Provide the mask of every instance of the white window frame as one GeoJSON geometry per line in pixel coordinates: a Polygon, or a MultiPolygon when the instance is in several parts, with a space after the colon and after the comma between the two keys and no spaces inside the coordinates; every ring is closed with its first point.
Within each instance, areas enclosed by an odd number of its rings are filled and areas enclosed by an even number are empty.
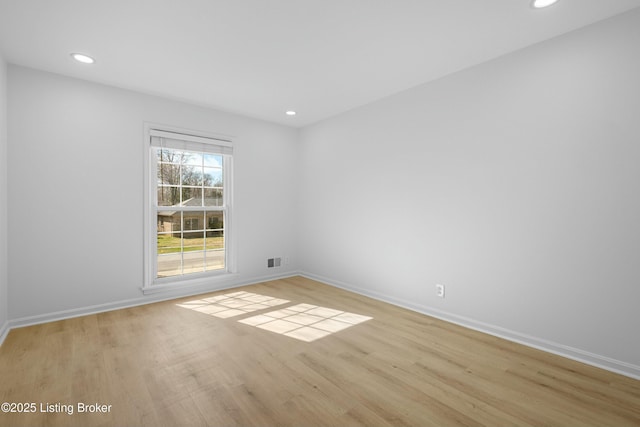
{"type": "Polygon", "coordinates": [[[144,280],[142,288],[143,293],[151,293],[194,285],[199,285],[220,279],[227,279],[230,274],[236,273],[236,266],[235,237],[233,207],[233,139],[227,135],[214,134],[186,129],[150,123],[145,123],[144,129],[144,280]],[[196,147],[208,144],[224,148],[223,159],[223,176],[224,188],[222,209],[225,218],[224,231],[225,266],[223,269],[158,278],[157,269],[157,164],[152,141],[153,137],[159,137],[184,141],[186,150],[199,151],[196,147]]]}

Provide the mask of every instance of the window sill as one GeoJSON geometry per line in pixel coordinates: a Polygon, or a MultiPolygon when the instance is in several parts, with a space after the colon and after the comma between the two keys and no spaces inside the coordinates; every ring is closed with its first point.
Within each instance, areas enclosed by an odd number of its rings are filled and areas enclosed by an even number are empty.
{"type": "Polygon", "coordinates": [[[237,273],[223,273],[216,275],[209,275],[186,279],[178,279],[162,283],[148,285],[141,288],[141,290],[144,295],[148,295],[164,293],[176,293],[176,291],[186,291],[193,292],[201,289],[202,291],[213,290],[221,285],[230,284],[240,275],[237,273]]]}

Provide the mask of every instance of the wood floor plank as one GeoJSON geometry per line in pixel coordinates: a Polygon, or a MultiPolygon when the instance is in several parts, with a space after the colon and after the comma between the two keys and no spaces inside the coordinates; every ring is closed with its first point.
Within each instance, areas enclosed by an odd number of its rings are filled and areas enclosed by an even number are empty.
{"type": "MultiPolygon", "coordinates": [[[[39,409],[34,413],[0,413],[0,426],[412,426],[640,426],[640,381],[464,328],[304,278],[293,277],[250,286],[12,330],[0,349],[0,399],[4,402],[35,402],[39,409]],[[341,330],[309,343],[238,321],[304,304],[372,317],[355,325],[333,321],[326,324],[341,330]],[[281,305],[237,312],[232,317],[215,316],[228,308],[211,305],[217,297],[243,291],[289,301],[281,305]],[[77,413],[77,403],[112,405],[105,413],[77,413]],[[39,411],[41,404],[71,406],[76,412],[39,411]]],[[[284,318],[278,325],[285,329],[297,326],[284,318]]]]}

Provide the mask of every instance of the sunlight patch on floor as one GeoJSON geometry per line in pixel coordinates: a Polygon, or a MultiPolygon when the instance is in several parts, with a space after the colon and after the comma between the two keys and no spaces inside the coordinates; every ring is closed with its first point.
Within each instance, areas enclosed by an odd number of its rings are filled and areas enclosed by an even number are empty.
{"type": "Polygon", "coordinates": [[[293,306],[240,320],[238,322],[304,341],[310,342],[366,321],[372,319],[371,317],[308,304],[300,304],[293,306]]]}
{"type": "Polygon", "coordinates": [[[177,306],[221,318],[228,318],[260,310],[266,309],[289,302],[289,300],[281,299],[263,295],[241,291],[195,300],[179,303],[177,306]]]}

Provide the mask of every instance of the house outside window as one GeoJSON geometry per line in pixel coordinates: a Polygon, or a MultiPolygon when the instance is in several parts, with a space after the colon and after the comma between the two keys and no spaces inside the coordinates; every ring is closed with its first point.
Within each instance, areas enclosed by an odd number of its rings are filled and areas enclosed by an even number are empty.
{"type": "Polygon", "coordinates": [[[182,133],[150,127],[147,131],[149,145],[148,168],[148,196],[146,244],[146,274],[145,287],[161,284],[168,284],[202,276],[217,275],[231,271],[232,260],[229,252],[231,228],[230,224],[232,177],[232,143],[227,140],[196,135],[192,132],[182,133]]]}

